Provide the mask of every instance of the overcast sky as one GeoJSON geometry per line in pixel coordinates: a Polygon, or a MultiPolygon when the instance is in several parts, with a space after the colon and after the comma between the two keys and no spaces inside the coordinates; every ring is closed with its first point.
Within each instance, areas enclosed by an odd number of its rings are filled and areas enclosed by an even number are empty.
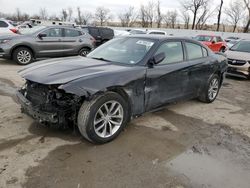
{"type": "MultiPolygon", "coordinates": [[[[31,14],[35,14],[39,13],[39,9],[42,8],[46,8],[49,14],[59,14],[62,8],[72,7],[74,10],[78,6],[79,6],[84,10],[95,11],[96,7],[100,6],[104,6],[110,9],[113,14],[116,14],[122,11],[126,7],[133,6],[138,8],[143,2],[145,3],[148,1],[142,0],[0,0],[0,12],[7,13],[14,13],[16,9],[17,8],[18,8],[23,12],[25,12],[31,14]]],[[[162,0],[161,2],[163,11],[165,9],[175,9],[179,7],[179,3],[178,0],[162,0]]]]}

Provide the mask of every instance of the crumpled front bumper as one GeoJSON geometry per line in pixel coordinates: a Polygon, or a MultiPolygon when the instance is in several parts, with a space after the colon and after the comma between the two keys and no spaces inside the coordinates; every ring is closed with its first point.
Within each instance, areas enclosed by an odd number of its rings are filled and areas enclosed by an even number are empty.
{"type": "Polygon", "coordinates": [[[18,101],[21,105],[22,112],[30,116],[37,121],[39,121],[41,123],[45,122],[50,123],[52,123],[55,124],[59,122],[57,113],[53,113],[40,111],[40,110],[33,106],[31,102],[25,98],[25,96],[19,91],[18,90],[16,94],[18,101]]]}

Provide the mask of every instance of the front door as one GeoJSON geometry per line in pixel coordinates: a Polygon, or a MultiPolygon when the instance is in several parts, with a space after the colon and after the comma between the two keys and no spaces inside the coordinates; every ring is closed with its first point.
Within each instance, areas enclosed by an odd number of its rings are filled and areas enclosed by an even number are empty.
{"type": "Polygon", "coordinates": [[[40,56],[55,56],[62,55],[62,52],[63,50],[61,46],[62,42],[62,28],[50,28],[48,29],[41,32],[41,33],[46,35],[45,37],[39,38],[37,35],[36,41],[37,55],[40,56]]]}
{"type": "Polygon", "coordinates": [[[146,111],[148,111],[161,106],[169,102],[172,102],[179,99],[183,97],[187,94],[187,88],[189,84],[189,64],[185,60],[184,56],[183,43],[180,41],[168,41],[161,44],[161,45],[156,52],[155,55],[164,52],[166,57],[162,62],[156,65],[152,68],[148,68],[146,77],[145,92],[145,107],[146,111]]]}

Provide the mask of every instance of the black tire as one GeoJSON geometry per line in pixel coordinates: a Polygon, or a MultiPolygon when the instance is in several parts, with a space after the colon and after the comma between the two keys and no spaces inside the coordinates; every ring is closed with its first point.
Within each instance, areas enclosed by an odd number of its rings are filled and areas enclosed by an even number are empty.
{"type": "Polygon", "coordinates": [[[210,103],[211,103],[215,100],[218,95],[220,88],[220,78],[217,74],[215,75],[214,75],[209,79],[200,95],[198,98],[201,102],[210,103]],[[215,93],[214,97],[211,98],[209,95],[210,91],[209,93],[210,87],[211,85],[214,80],[217,80],[218,85],[218,89],[216,95],[215,93]]]}
{"type": "Polygon", "coordinates": [[[122,97],[118,94],[114,92],[108,92],[106,93],[98,96],[89,101],[84,101],[79,111],[77,121],[78,127],[80,132],[84,138],[93,143],[99,144],[103,144],[113,140],[114,139],[118,136],[123,129],[124,127],[127,123],[129,118],[128,115],[128,105],[124,99],[123,97],[122,97]],[[106,103],[110,101],[115,101],[119,103],[122,106],[123,110],[123,119],[120,126],[116,132],[112,135],[106,138],[104,138],[98,135],[95,130],[94,123],[95,118],[98,110],[106,103]]]}
{"type": "Polygon", "coordinates": [[[27,65],[33,62],[33,54],[31,50],[25,47],[20,47],[16,49],[15,49],[13,53],[13,59],[17,64],[22,65],[27,65]],[[23,56],[24,54],[23,59],[21,58],[23,53],[23,56]]]}
{"type": "Polygon", "coordinates": [[[79,55],[85,57],[91,50],[88,48],[83,48],[79,50],[79,55]]]}
{"type": "Polygon", "coordinates": [[[225,47],[221,47],[220,51],[218,51],[224,53],[226,49],[225,47]]]}

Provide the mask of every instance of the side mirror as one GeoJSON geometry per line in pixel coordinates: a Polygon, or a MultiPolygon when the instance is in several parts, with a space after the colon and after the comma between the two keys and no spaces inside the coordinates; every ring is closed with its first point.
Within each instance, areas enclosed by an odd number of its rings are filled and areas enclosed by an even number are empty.
{"type": "Polygon", "coordinates": [[[150,59],[148,63],[149,67],[153,67],[153,65],[158,64],[164,60],[165,58],[166,57],[164,52],[162,52],[160,53],[155,55],[150,59]]]}
{"type": "Polygon", "coordinates": [[[39,33],[38,36],[41,40],[42,38],[47,36],[47,34],[43,33],[39,33]]]}
{"type": "Polygon", "coordinates": [[[213,39],[212,44],[215,44],[215,41],[213,39]]]}

